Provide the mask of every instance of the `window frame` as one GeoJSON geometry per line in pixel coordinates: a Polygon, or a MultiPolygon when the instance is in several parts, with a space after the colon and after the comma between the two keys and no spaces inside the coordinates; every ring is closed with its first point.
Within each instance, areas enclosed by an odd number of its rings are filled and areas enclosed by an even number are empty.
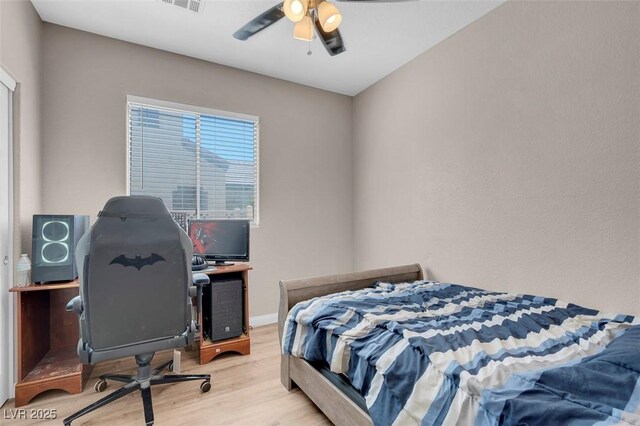
{"type": "Polygon", "coordinates": [[[260,120],[258,116],[237,113],[169,101],[150,98],[133,95],[127,95],[125,105],[126,148],[125,153],[126,185],[126,195],[130,195],[130,180],[131,176],[130,163],[130,136],[129,109],[131,103],[138,104],[152,108],[157,107],[182,112],[211,115],[225,118],[236,119],[254,122],[256,127],[255,138],[255,171],[256,175],[255,190],[255,196],[254,219],[250,221],[251,228],[258,228],[260,220],[260,120]]]}

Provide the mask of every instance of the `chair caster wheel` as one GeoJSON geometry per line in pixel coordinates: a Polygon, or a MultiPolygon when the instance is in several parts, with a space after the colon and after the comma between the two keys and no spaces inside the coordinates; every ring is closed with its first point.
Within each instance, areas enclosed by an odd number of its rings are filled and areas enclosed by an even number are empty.
{"type": "Polygon", "coordinates": [[[94,390],[97,392],[103,392],[107,387],[107,381],[104,379],[100,379],[95,383],[94,388],[94,390]]]}
{"type": "Polygon", "coordinates": [[[211,384],[209,380],[205,380],[207,381],[202,382],[200,386],[201,392],[205,393],[209,392],[211,388],[211,384]]]}

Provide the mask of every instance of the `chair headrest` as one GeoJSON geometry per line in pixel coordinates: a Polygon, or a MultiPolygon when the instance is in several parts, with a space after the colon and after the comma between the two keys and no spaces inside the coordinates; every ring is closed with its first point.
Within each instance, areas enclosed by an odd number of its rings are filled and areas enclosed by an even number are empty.
{"type": "Polygon", "coordinates": [[[163,216],[171,216],[165,204],[161,198],[149,196],[117,196],[108,200],[99,216],[117,216],[121,217],[146,215],[163,216]]]}

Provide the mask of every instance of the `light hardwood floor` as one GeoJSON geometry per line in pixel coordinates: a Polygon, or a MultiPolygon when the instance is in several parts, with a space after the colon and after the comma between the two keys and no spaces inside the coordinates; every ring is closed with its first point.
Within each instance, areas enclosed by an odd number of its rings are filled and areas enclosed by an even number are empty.
{"type": "MultiPolygon", "coordinates": [[[[199,381],[155,386],[152,391],[155,419],[155,425],[319,425],[332,425],[329,421],[299,389],[288,393],[281,384],[279,376],[280,359],[276,324],[253,329],[251,336],[251,355],[225,354],[204,365],[199,365],[196,351],[182,351],[182,373],[212,373],[212,390],[204,394],[199,391],[199,381]]],[[[51,391],[37,397],[23,409],[57,409],[58,418],[54,421],[12,420],[5,419],[4,410],[14,409],[13,400],[8,401],[0,410],[0,425],[62,424],[62,419],[119,387],[118,383],[110,382],[106,391],[99,394],[92,389],[97,376],[108,372],[132,375],[135,371],[135,361],[131,359],[102,363],[95,368],[81,395],[69,395],[61,391],[51,391]]],[[[74,422],[73,425],[144,425],[140,392],[135,392],[74,422]]],[[[171,358],[173,352],[167,351],[156,354],[153,363],[154,367],[171,358]]]]}

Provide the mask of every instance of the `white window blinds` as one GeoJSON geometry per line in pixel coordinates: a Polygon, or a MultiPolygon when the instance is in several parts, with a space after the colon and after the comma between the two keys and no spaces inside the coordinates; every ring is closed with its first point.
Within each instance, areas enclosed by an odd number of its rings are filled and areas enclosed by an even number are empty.
{"type": "Polygon", "coordinates": [[[184,213],[191,218],[242,218],[258,223],[258,118],[238,115],[159,101],[140,102],[129,98],[128,102],[129,176],[128,182],[130,195],[150,195],[162,198],[172,213],[184,213]]]}

